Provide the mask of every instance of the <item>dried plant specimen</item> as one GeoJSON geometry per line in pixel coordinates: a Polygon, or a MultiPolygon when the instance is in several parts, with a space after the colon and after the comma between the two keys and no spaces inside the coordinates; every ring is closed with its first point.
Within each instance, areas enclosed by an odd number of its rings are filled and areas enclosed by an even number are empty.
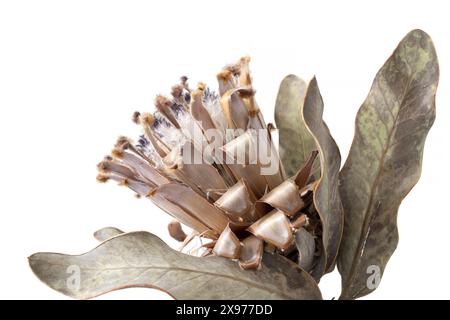
{"type": "Polygon", "coordinates": [[[38,252],[29,258],[31,268],[40,279],[54,289],[76,298],[90,298],[110,291],[133,286],[158,288],[178,299],[322,299],[318,284],[324,274],[332,271],[337,264],[343,280],[342,299],[353,299],[366,295],[376,288],[367,286],[367,268],[376,267],[382,272],[398,241],[396,217],[399,204],[419,178],[424,141],[435,115],[434,99],[439,75],[437,59],[431,39],[423,31],[415,30],[407,35],[377,75],[369,95],[357,115],[355,139],[342,171],[339,149],[322,117],[324,105],[315,77],[307,84],[297,76],[289,75],[281,83],[275,107],[276,126],[279,130],[279,147],[272,137],[273,124],[266,124],[256,101],[247,56],[218,72],[218,91],[202,83],[191,89],[185,76],[172,89],[171,97],[159,96],[155,99],[155,113],[135,112],[131,119],[141,127],[142,134],[136,140],[120,136],[111,152],[98,165],[98,182],[115,181],[133,191],[137,196],[150,200],[175,219],[167,227],[170,235],[182,244],[179,252],[171,249],[155,236],[146,232],[124,232],[116,228],[103,228],[93,235],[102,243],[90,252],[77,256],[38,252]],[[79,282],[67,282],[67,269],[78,267],[79,282]],[[183,225],[193,231],[187,233],[183,225]]]}

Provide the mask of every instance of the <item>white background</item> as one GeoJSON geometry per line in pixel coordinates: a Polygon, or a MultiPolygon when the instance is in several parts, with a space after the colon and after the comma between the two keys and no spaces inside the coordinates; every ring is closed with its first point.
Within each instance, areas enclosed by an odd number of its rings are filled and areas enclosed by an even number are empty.
{"type": "MultiPolygon", "coordinates": [[[[150,111],[155,94],[166,93],[181,75],[190,75],[192,85],[201,80],[215,86],[215,75],[223,65],[247,54],[253,56],[251,64],[258,101],[264,112],[267,123],[271,121],[278,85],[285,74],[294,73],[306,79],[316,74],[325,103],[325,118],[345,160],[353,135],[355,114],[367,94],[375,74],[405,34],[412,29],[420,28],[432,35],[440,60],[441,78],[437,96],[437,118],[426,142],[422,179],[401,205],[399,216],[400,243],[386,269],[381,285],[369,298],[386,299],[450,298],[449,257],[449,161],[450,107],[449,86],[450,26],[446,1],[260,1],[108,1],[0,1],[0,125],[1,149],[0,220],[0,298],[24,298],[57,299],[65,297],[42,284],[29,269],[26,257],[37,251],[52,251],[78,254],[97,245],[91,234],[97,229],[106,226],[115,226],[127,231],[149,230],[175,246],[165,230],[169,217],[146,200],[136,200],[129,191],[112,184],[96,184],[96,165],[111,148],[117,136],[123,134],[134,137],[140,132],[129,120],[134,110],[150,111]]],[[[150,289],[127,289],[101,298],[167,299],[166,295],[150,289]]],[[[340,276],[335,272],[324,277],[320,286],[326,299],[339,296],[340,276]]]]}

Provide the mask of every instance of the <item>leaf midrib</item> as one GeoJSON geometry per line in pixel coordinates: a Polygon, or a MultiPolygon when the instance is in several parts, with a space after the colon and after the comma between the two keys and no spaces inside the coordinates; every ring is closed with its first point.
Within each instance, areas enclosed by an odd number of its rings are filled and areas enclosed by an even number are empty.
{"type": "MultiPolygon", "coordinates": [[[[370,189],[370,196],[368,204],[364,212],[364,220],[359,239],[357,249],[354,254],[352,261],[352,266],[350,270],[350,277],[342,293],[342,297],[347,292],[350,287],[349,284],[352,284],[356,276],[355,271],[360,264],[360,259],[357,258],[363,248],[362,247],[365,242],[363,239],[366,233],[368,233],[364,231],[367,229],[369,222],[373,219],[369,219],[370,214],[369,214],[373,204],[374,198],[374,191],[378,186],[379,181],[386,156],[389,149],[390,143],[398,121],[400,112],[404,103],[405,98],[407,93],[409,92],[410,86],[417,73],[418,72],[414,72],[411,76],[399,101],[399,106],[397,114],[396,114],[390,131],[381,155],[378,167],[376,176],[372,185],[370,189]]],[[[351,295],[353,299],[359,292],[355,293],[357,294],[351,295]]],[[[385,77],[384,72],[381,76],[385,77]]],[[[410,64],[406,61],[405,59],[405,63],[410,64]]]]}
{"type": "MultiPolygon", "coordinates": [[[[249,287],[254,287],[269,293],[277,293],[281,297],[290,299],[294,299],[299,298],[288,295],[277,289],[272,290],[255,282],[248,281],[240,278],[236,278],[228,275],[211,272],[194,270],[192,269],[177,267],[155,266],[124,266],[126,267],[104,268],[90,268],[84,267],[80,268],[81,270],[96,271],[126,270],[128,269],[147,270],[163,270],[194,273],[201,274],[216,277],[220,277],[244,283],[249,287]]],[[[44,261],[44,263],[54,266],[58,266],[65,267],[69,264],[51,263],[43,259],[39,259],[33,258],[34,261],[44,261]]]]}

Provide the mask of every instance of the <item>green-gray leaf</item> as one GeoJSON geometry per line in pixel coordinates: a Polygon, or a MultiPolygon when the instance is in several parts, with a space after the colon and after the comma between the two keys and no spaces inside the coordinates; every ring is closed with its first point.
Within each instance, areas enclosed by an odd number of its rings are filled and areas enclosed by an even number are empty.
{"type": "Polygon", "coordinates": [[[124,233],[123,231],[117,228],[113,227],[106,227],[96,231],[94,234],[94,238],[99,241],[102,242],[107,240],[113,237],[124,233]]]}
{"type": "Polygon", "coordinates": [[[319,271],[317,266],[313,273],[316,279],[324,272],[330,272],[334,268],[337,255],[342,234],[343,224],[343,211],[338,188],[338,182],[341,159],[338,147],[322,117],[323,115],[324,106],[317,82],[315,77],[309,82],[303,109],[303,118],[308,129],[314,138],[319,152],[321,168],[321,173],[317,183],[314,188],[314,204],[322,222],[322,238],[325,260],[316,265],[325,269],[319,271]]]}
{"type": "Polygon", "coordinates": [[[342,299],[354,299],[368,294],[376,288],[377,282],[367,278],[379,270],[381,276],[388,261],[398,243],[397,212],[402,200],[416,183],[420,177],[424,144],[428,132],[434,121],[435,115],[435,95],[438,82],[439,70],[435,49],[429,36],[421,30],[414,30],[403,39],[394,52],[377,74],[369,94],[359,111],[356,120],[356,131],[349,155],[340,176],[340,191],[345,213],[345,228],[339,256],[338,268],[342,276],[342,299]]]}
{"type": "Polygon", "coordinates": [[[294,263],[279,255],[265,253],[261,270],[241,270],[237,263],[228,259],[217,257],[207,257],[201,258],[183,254],[170,248],[156,236],[146,232],[133,232],[116,236],[104,242],[90,252],[76,256],[52,253],[39,253],[32,255],[29,259],[30,266],[39,279],[54,289],[71,297],[85,299],[97,296],[110,291],[130,287],[147,287],[160,289],[179,299],[321,299],[321,294],[315,282],[309,274],[297,267],[294,263]]]}
{"type": "MultiPolygon", "coordinates": [[[[275,119],[276,125],[279,131],[279,150],[282,163],[288,177],[293,176],[308,158],[313,150],[317,149],[314,139],[306,127],[302,115],[302,111],[306,90],[306,84],[302,79],[294,75],[288,75],[282,81],[280,85],[275,107],[275,119]]],[[[317,162],[312,174],[318,175],[320,171],[320,165],[317,162]]]]}
{"type": "Polygon", "coordinates": [[[313,267],[315,248],[315,243],[314,236],[307,231],[303,228],[299,228],[295,235],[295,243],[298,251],[299,257],[299,265],[303,270],[307,271],[311,270],[312,265],[313,267]]]}

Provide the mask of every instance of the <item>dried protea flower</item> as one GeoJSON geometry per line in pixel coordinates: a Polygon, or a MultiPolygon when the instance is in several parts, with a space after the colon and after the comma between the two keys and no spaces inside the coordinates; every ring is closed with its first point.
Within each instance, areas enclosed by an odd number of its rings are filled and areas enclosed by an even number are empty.
{"type": "MultiPolygon", "coordinates": [[[[312,197],[315,177],[310,174],[318,152],[314,151],[301,169],[293,177],[286,177],[271,136],[272,124],[266,125],[256,101],[249,69],[249,57],[243,57],[239,62],[225,67],[218,75],[219,88],[217,92],[200,82],[194,91],[189,88],[186,77],[181,77],[181,83],[172,87],[172,97],[157,96],[155,100],[156,111],[152,113],[136,112],[132,115],[132,121],[141,126],[143,133],[136,142],[124,137],[119,138],[112,152],[98,166],[99,172],[98,181],[114,180],[131,189],[139,196],[148,198],[178,221],[192,229],[194,234],[187,237],[178,222],[173,222],[168,226],[171,236],[185,245],[196,237],[208,239],[196,253],[203,255],[217,255],[238,260],[242,268],[257,268],[261,260],[264,246],[269,250],[276,250],[295,260],[303,256],[296,251],[295,234],[298,230],[309,233],[316,242],[320,242],[320,224],[310,224],[308,220],[316,220],[312,197]]],[[[301,263],[306,270],[311,270],[315,262],[309,256],[301,263]]],[[[313,253],[317,250],[313,240],[313,253]]]]}
{"type": "Polygon", "coordinates": [[[247,56],[234,64],[226,66],[218,75],[219,86],[217,92],[201,82],[194,91],[188,85],[187,76],[171,89],[171,97],[156,96],[156,112],[134,112],[132,121],[141,126],[143,134],[134,143],[130,138],[120,137],[111,153],[98,165],[100,182],[112,180],[133,190],[138,197],[148,198],[175,219],[168,226],[169,235],[182,243],[179,253],[148,232],[125,232],[110,227],[99,230],[93,236],[103,243],[95,249],[78,256],[38,252],[29,258],[31,267],[38,277],[51,287],[70,296],[85,299],[118,289],[136,286],[158,288],[180,299],[321,299],[321,294],[317,285],[322,275],[333,270],[336,264],[342,277],[341,299],[354,299],[368,294],[376,289],[384,269],[398,242],[397,214],[400,203],[419,179],[425,138],[435,119],[435,97],[439,76],[437,56],[431,38],[421,30],[412,30],[402,41],[378,73],[367,98],[358,112],[354,140],[342,171],[339,149],[323,119],[324,104],[315,77],[307,84],[295,75],[287,75],[281,83],[275,106],[275,119],[279,132],[278,149],[272,137],[274,126],[265,122],[256,101],[247,56]],[[182,224],[193,230],[186,235],[182,224]]]}

